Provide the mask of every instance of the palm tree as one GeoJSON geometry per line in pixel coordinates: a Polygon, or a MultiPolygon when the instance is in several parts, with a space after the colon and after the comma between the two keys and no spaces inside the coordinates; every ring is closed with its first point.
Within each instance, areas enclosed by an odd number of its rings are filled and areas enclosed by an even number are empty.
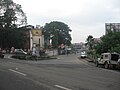
{"type": "Polygon", "coordinates": [[[88,47],[89,47],[89,50],[92,50],[93,48],[94,40],[92,35],[89,35],[87,39],[86,39],[88,47]]]}

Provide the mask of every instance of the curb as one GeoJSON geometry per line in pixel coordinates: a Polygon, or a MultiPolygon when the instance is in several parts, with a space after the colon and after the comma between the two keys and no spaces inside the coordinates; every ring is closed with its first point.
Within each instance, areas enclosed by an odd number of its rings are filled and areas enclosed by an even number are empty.
{"type": "MultiPolygon", "coordinates": [[[[89,62],[93,62],[95,61],[88,58],[83,59],[89,62]]],[[[78,59],[81,59],[79,56],[78,59]]]]}
{"type": "Polygon", "coordinates": [[[87,58],[84,60],[87,60],[89,62],[95,62],[92,60],[87,58]]]}

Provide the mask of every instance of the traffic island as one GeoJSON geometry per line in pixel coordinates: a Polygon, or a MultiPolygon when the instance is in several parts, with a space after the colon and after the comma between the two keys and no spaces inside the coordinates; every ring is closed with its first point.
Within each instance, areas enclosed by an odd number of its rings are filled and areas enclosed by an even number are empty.
{"type": "Polygon", "coordinates": [[[38,57],[30,55],[12,55],[11,58],[22,60],[37,60],[35,61],[42,60],[46,60],[57,59],[57,57],[51,56],[42,56],[38,57]]]}

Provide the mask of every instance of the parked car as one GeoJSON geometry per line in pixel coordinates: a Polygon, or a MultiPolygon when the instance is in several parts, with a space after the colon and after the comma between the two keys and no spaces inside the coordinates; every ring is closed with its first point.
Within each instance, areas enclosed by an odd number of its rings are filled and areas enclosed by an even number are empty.
{"type": "Polygon", "coordinates": [[[86,52],[84,51],[83,50],[80,54],[81,59],[82,58],[86,58],[87,56],[86,52]]]}
{"type": "Polygon", "coordinates": [[[0,49],[0,58],[4,58],[4,52],[3,54],[1,47],[0,49]]]}
{"type": "Polygon", "coordinates": [[[27,55],[27,52],[26,52],[21,49],[15,49],[14,53],[17,55],[19,54],[22,55],[27,55]]]}
{"type": "Polygon", "coordinates": [[[4,58],[4,54],[2,53],[0,53],[0,58],[4,58]]]}
{"type": "Polygon", "coordinates": [[[98,58],[96,62],[95,61],[97,68],[100,64],[101,65],[105,66],[103,67],[107,69],[110,68],[111,65],[113,68],[117,68],[115,67],[120,65],[119,56],[119,54],[115,53],[102,53],[100,58],[98,58]]]}

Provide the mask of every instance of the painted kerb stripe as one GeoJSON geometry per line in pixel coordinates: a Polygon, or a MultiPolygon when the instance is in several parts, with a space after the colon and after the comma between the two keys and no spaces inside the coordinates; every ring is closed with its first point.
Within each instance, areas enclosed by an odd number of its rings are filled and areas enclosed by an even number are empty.
{"type": "Polygon", "coordinates": [[[64,90],[73,90],[59,85],[54,85],[54,86],[64,90]]]}

